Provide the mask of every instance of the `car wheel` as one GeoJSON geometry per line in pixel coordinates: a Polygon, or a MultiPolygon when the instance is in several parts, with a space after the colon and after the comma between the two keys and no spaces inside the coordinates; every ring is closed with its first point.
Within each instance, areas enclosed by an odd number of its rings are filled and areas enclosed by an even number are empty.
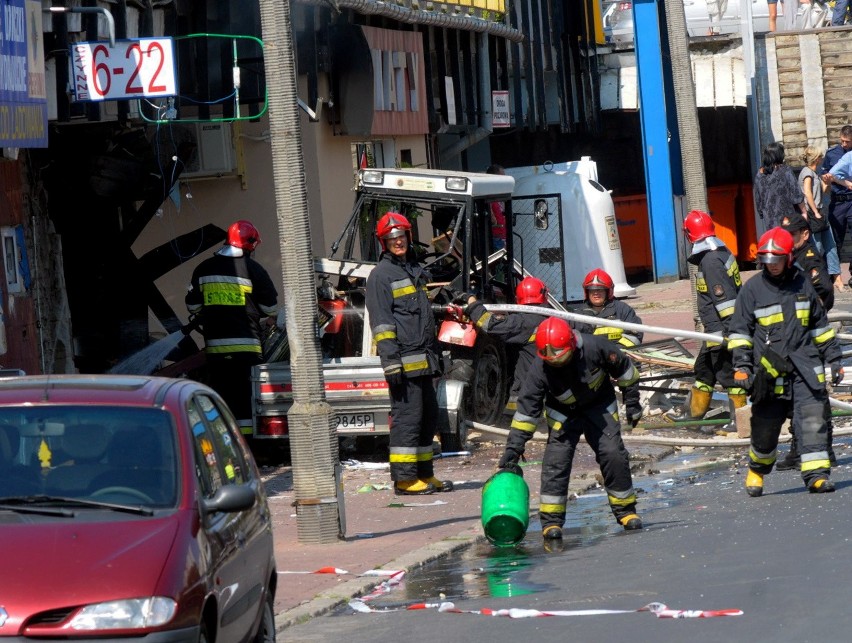
{"type": "Polygon", "coordinates": [[[489,425],[494,425],[499,421],[505,405],[507,389],[506,359],[503,347],[499,342],[485,336],[479,336],[477,341],[473,363],[474,372],[473,377],[466,389],[469,405],[466,410],[468,416],[474,421],[489,425]]]}
{"type": "Polygon", "coordinates": [[[267,597],[264,603],[262,616],[258,631],[254,639],[254,643],[275,643],[276,639],[275,623],[273,605],[273,599],[271,594],[267,592],[267,597]]]}

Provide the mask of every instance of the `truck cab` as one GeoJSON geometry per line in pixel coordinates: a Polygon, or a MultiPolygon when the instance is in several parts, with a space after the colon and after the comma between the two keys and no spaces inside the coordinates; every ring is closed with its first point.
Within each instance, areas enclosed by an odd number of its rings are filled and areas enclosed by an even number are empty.
{"type": "MultiPolygon", "coordinates": [[[[503,346],[484,335],[477,336],[470,322],[453,315],[451,303],[456,293],[475,292],[488,302],[512,303],[515,283],[511,283],[511,248],[493,251],[490,204],[500,200],[509,210],[514,181],[510,176],[429,170],[388,168],[358,171],[355,202],[349,221],[332,247],[328,257],[314,259],[319,306],[318,317],[326,398],[336,413],[338,434],[352,436],[386,434],[389,430],[390,397],[372,336],[365,301],[366,280],[382,252],[375,236],[376,221],[388,211],[402,212],[412,223],[415,249],[432,274],[429,293],[444,343],[444,375],[436,380],[440,410],[435,426],[444,450],[459,450],[465,443],[465,418],[496,424],[507,393],[511,370],[503,346]]],[[[293,401],[286,332],[275,328],[263,341],[268,362],[255,367],[253,375],[254,438],[258,440],[287,438],[286,413],[293,401]]]]}

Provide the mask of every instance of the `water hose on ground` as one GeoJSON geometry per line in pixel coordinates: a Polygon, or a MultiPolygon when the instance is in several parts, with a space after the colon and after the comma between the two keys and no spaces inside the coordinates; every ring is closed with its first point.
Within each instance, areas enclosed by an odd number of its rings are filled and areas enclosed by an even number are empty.
{"type": "MultiPolygon", "coordinates": [[[[625,444],[646,444],[666,446],[697,447],[727,447],[750,446],[750,438],[731,438],[718,436],[711,438],[686,438],[668,437],[640,434],[622,433],[622,438],[625,444]]],[[[509,430],[475,422],[467,421],[469,429],[504,437],[508,437],[509,430]]],[[[846,428],[835,428],[833,434],[835,438],[852,435],[852,427],[846,428]]],[[[547,441],[547,434],[535,432],[532,439],[538,441],[547,441]]],[[[779,439],[780,443],[788,442],[791,436],[783,433],[779,439]]],[[[715,423],[719,421],[709,421],[703,424],[715,423]]]]}

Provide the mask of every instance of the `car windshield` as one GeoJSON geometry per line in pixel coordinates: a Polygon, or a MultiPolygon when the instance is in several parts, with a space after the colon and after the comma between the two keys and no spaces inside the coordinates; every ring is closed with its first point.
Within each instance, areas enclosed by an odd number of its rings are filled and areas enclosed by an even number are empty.
{"type": "Polygon", "coordinates": [[[53,406],[49,407],[0,407],[0,498],[31,496],[47,496],[153,508],[173,507],[177,499],[177,453],[171,416],[163,410],[150,408],[88,406],[53,406]]]}

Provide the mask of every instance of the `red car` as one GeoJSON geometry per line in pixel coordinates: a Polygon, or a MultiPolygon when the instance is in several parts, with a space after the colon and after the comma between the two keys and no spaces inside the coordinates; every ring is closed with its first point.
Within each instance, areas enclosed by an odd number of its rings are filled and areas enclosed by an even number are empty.
{"type": "Polygon", "coordinates": [[[276,581],[270,511],[258,470],[228,408],[213,390],[193,381],[142,376],[27,376],[0,380],[0,636],[17,640],[122,641],[209,643],[275,642],[273,605],[276,581]]]}

